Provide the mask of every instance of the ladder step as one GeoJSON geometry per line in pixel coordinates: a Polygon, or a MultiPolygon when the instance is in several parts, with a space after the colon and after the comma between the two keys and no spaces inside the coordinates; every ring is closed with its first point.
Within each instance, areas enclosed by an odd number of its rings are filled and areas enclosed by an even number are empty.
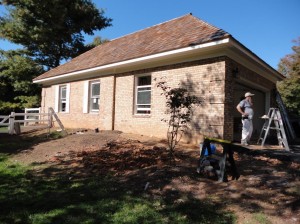
{"type": "Polygon", "coordinates": [[[281,130],[281,128],[271,127],[270,128],[270,129],[275,130],[281,130]]]}
{"type": "Polygon", "coordinates": [[[261,140],[262,147],[264,142],[268,136],[268,133],[270,129],[272,130],[276,130],[277,132],[277,138],[280,144],[281,144],[286,148],[284,149],[289,150],[289,148],[287,140],[285,133],[285,130],[283,124],[282,117],[278,108],[270,108],[268,114],[260,118],[265,119],[265,122],[262,128],[258,141],[258,144],[261,140]],[[272,121],[274,122],[272,125],[272,121]],[[275,124],[275,128],[274,126],[275,124]]]}

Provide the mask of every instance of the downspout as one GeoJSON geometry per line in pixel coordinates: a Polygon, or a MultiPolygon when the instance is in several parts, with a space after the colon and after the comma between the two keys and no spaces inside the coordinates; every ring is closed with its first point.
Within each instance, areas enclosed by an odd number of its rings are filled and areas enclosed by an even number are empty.
{"type": "Polygon", "coordinates": [[[115,107],[116,101],[115,103],[116,99],[115,101],[116,97],[116,75],[114,75],[113,78],[113,98],[112,113],[112,130],[115,130],[115,107]]]}
{"type": "Polygon", "coordinates": [[[46,88],[42,87],[41,98],[41,105],[42,109],[41,113],[47,113],[48,111],[47,112],[45,107],[46,105],[46,101],[45,103],[46,99],[46,88]]]}

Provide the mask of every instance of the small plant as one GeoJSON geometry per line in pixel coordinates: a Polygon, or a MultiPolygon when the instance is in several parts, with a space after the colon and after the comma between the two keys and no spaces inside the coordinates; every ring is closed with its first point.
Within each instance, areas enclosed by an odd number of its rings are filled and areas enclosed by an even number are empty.
{"type": "Polygon", "coordinates": [[[51,132],[48,137],[52,139],[58,139],[63,137],[63,133],[61,132],[51,132]]]}
{"type": "Polygon", "coordinates": [[[201,104],[203,100],[195,95],[190,95],[189,91],[185,88],[180,87],[176,88],[172,88],[167,85],[166,81],[160,81],[155,85],[163,91],[162,95],[164,95],[166,99],[166,105],[167,109],[166,113],[170,115],[169,119],[161,119],[168,123],[168,128],[167,137],[169,149],[169,155],[171,160],[174,161],[174,152],[176,146],[187,129],[188,125],[192,118],[192,111],[193,107],[201,104]]]}
{"type": "Polygon", "coordinates": [[[253,218],[255,221],[256,224],[257,222],[261,224],[271,224],[271,222],[264,213],[260,212],[259,213],[255,213],[253,214],[253,218]]]}

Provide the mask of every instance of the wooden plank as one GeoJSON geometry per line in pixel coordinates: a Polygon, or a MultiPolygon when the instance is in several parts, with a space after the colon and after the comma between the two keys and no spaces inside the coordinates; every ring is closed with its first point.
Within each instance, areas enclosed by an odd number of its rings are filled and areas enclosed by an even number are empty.
{"type": "Polygon", "coordinates": [[[55,118],[61,129],[64,134],[67,134],[67,132],[66,132],[64,127],[62,123],[59,118],[51,106],[49,109],[49,110],[53,117],[55,118]]]}
{"type": "Polygon", "coordinates": [[[47,113],[15,113],[15,116],[23,116],[28,115],[35,116],[44,115],[45,116],[49,114],[47,113]]]}
{"type": "Polygon", "coordinates": [[[14,123],[14,133],[18,135],[19,134],[21,133],[20,123],[14,123]]]}
{"type": "Polygon", "coordinates": [[[16,113],[12,112],[11,111],[11,115],[9,117],[9,128],[8,126],[9,130],[9,134],[12,134],[10,135],[14,134],[14,114],[16,113]]]}
{"type": "Polygon", "coordinates": [[[42,119],[38,120],[16,120],[13,122],[17,123],[21,123],[26,122],[28,123],[33,122],[38,122],[43,121],[48,122],[48,119],[42,119]]]}
{"type": "Polygon", "coordinates": [[[231,144],[233,142],[226,140],[214,138],[205,137],[205,139],[207,139],[211,141],[212,142],[223,143],[227,144],[231,144]]]}
{"type": "Polygon", "coordinates": [[[2,117],[3,119],[0,123],[0,124],[4,124],[4,122],[6,122],[9,118],[9,116],[0,116],[0,120],[2,117]]]}

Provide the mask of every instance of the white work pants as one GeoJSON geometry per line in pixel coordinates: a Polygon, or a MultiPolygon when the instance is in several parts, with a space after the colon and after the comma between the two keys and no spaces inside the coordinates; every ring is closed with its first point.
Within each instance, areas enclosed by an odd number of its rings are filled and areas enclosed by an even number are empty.
{"type": "Polygon", "coordinates": [[[247,143],[249,142],[252,135],[253,130],[253,126],[252,119],[243,119],[242,122],[243,126],[242,131],[242,137],[241,142],[243,143],[247,143]]]}

